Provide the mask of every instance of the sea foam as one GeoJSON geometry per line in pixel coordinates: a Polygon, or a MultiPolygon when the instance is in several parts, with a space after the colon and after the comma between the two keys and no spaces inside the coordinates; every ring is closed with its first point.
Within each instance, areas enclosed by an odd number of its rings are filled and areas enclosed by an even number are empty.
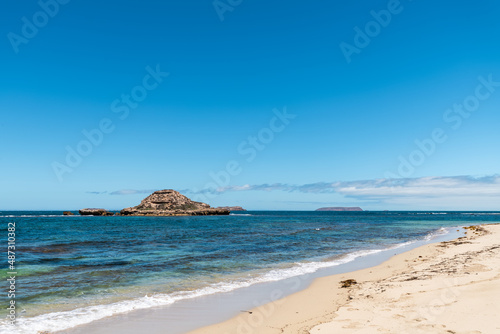
{"type": "MultiPolygon", "coordinates": [[[[166,294],[157,294],[108,304],[85,307],[69,311],[55,312],[28,318],[19,317],[14,327],[4,322],[0,322],[0,334],[35,334],[46,331],[59,331],[90,323],[105,318],[137,310],[170,305],[178,301],[220,293],[230,292],[234,290],[251,286],[255,284],[282,280],[313,273],[323,268],[332,267],[347,263],[368,255],[399,248],[418,242],[418,239],[393,245],[385,248],[354,251],[334,260],[302,263],[296,263],[289,268],[271,270],[254,278],[221,282],[193,291],[183,291],[166,294]]],[[[442,228],[426,235],[423,240],[429,241],[437,237],[448,233],[452,228],[442,228]]]]}

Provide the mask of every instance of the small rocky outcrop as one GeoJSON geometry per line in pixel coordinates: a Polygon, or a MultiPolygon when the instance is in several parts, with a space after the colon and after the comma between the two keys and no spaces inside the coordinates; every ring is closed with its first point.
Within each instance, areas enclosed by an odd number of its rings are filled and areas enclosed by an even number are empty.
{"type": "Polygon", "coordinates": [[[100,209],[88,208],[86,209],[79,210],[79,214],[83,216],[111,216],[115,214],[104,209],[100,209]]]}
{"type": "Polygon", "coordinates": [[[64,211],[63,214],[65,216],[72,216],[75,214],[72,212],[68,211],[64,211]]]}
{"type": "Polygon", "coordinates": [[[364,210],[359,207],[323,207],[325,208],[320,208],[315,211],[362,211],[364,210]]]}
{"type": "Polygon", "coordinates": [[[209,215],[229,215],[230,211],[226,209],[216,208],[212,208],[207,204],[200,202],[196,202],[191,200],[187,197],[172,189],[157,191],[144,199],[138,206],[122,209],[119,215],[128,216],[186,216],[209,215]]]}
{"type": "Polygon", "coordinates": [[[219,207],[216,209],[223,209],[231,211],[231,212],[236,211],[248,211],[240,206],[225,206],[223,207],[219,207]]]}

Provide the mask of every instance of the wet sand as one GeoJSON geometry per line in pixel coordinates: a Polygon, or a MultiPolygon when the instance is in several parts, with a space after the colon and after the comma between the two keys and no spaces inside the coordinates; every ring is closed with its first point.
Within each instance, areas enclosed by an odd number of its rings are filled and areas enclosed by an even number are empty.
{"type": "Polygon", "coordinates": [[[316,279],[307,289],[259,307],[246,311],[227,321],[190,332],[190,334],[271,334],[285,333],[302,334],[399,333],[487,334],[500,333],[500,264],[500,225],[488,225],[469,228],[465,237],[450,241],[426,245],[398,255],[375,267],[316,279]]]}

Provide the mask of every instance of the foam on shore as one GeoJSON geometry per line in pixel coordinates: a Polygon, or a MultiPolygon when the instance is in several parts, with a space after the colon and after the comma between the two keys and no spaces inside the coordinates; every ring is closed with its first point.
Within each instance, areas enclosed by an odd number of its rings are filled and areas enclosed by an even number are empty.
{"type": "Polygon", "coordinates": [[[283,280],[298,276],[310,274],[324,268],[334,267],[343,264],[348,263],[365,256],[399,248],[421,241],[428,242],[439,236],[445,235],[457,227],[441,228],[427,234],[424,238],[397,244],[384,248],[355,251],[336,258],[324,261],[296,263],[290,268],[276,269],[252,278],[220,282],[197,290],[176,292],[168,294],[158,294],[107,304],[91,306],[68,311],[50,313],[28,318],[19,317],[15,328],[4,323],[0,323],[0,333],[21,334],[35,334],[46,331],[60,331],[86,324],[105,318],[138,310],[170,305],[179,301],[220,293],[225,293],[257,284],[283,280]]]}

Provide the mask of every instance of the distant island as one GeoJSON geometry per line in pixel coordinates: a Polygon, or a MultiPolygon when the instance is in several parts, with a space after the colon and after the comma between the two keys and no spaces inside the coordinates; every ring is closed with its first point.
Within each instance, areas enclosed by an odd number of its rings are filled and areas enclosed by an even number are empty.
{"type": "Polygon", "coordinates": [[[236,211],[248,211],[240,206],[225,206],[223,207],[219,207],[216,209],[223,209],[231,211],[231,212],[236,211]]]}
{"type": "Polygon", "coordinates": [[[323,207],[325,208],[320,208],[314,211],[362,211],[364,210],[359,207],[323,207]]]}
{"type": "Polygon", "coordinates": [[[142,200],[140,204],[134,207],[126,208],[115,214],[104,209],[85,209],[79,210],[80,215],[103,216],[110,216],[114,215],[119,216],[190,216],[213,215],[229,215],[231,210],[223,208],[213,208],[209,205],[205,203],[193,201],[187,197],[172,189],[167,189],[155,192],[142,200]]]}

